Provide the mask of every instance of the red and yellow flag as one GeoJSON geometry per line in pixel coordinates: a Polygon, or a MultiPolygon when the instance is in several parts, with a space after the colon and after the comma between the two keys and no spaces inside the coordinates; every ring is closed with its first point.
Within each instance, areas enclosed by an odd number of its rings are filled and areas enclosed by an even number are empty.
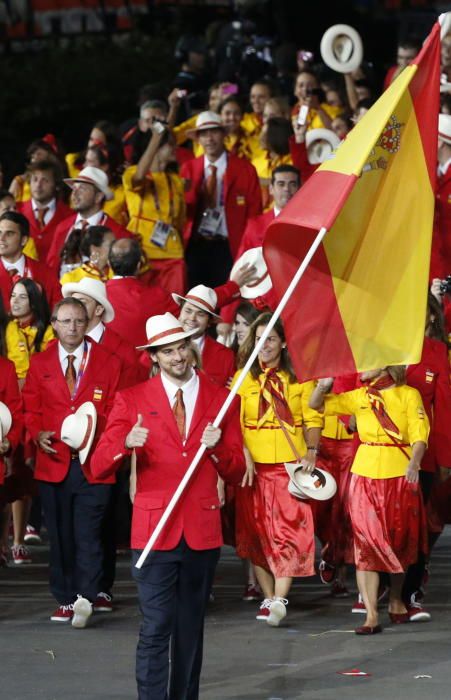
{"type": "Polygon", "coordinates": [[[414,61],[405,69],[349,134],[330,159],[322,164],[269,227],[264,243],[264,254],[278,300],[282,296],[320,229],[324,226],[328,231],[282,314],[291,357],[300,380],[377,368],[390,364],[412,364],[420,360],[424,334],[434,203],[439,102],[440,56],[440,27],[437,23],[414,61]]]}

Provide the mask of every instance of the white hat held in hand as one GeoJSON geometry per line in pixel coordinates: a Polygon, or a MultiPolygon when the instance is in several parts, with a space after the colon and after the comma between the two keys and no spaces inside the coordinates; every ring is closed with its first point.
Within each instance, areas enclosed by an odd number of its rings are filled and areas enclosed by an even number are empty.
{"type": "Polygon", "coordinates": [[[113,193],[108,186],[108,176],[102,169],[91,166],[88,166],[83,168],[77,176],[73,178],[67,178],[63,180],[68,186],[72,188],[73,184],[78,182],[91,184],[104,194],[107,201],[113,199],[113,193]]]}
{"type": "Polygon", "coordinates": [[[308,130],[306,133],[305,140],[308,159],[311,164],[318,164],[322,163],[330,157],[332,153],[340,144],[340,138],[331,130],[322,128],[308,130]]]}
{"type": "Polygon", "coordinates": [[[64,298],[72,296],[75,293],[82,294],[95,300],[99,305],[103,306],[105,310],[101,320],[107,323],[111,322],[115,316],[114,308],[107,298],[107,294],[106,285],[100,280],[87,277],[83,277],[79,282],[67,283],[62,286],[62,293],[64,298]]]}
{"type": "Polygon", "coordinates": [[[240,287],[241,296],[245,299],[254,299],[267,293],[273,286],[263,254],[262,246],[248,249],[235,263],[230,274],[231,278],[238,269],[247,264],[256,268],[256,274],[253,280],[240,287]]]}
{"type": "Polygon", "coordinates": [[[451,115],[441,113],[439,114],[438,127],[438,138],[442,141],[451,146],[451,115]]]}
{"type": "Polygon", "coordinates": [[[82,404],[75,413],[71,414],[64,419],[61,428],[61,441],[68,445],[73,452],[79,452],[80,463],[83,464],[86,460],[94,439],[97,421],[97,414],[96,409],[93,403],[89,401],[82,404]]]}
{"type": "Polygon", "coordinates": [[[179,320],[174,317],[171,313],[167,312],[162,315],[156,315],[149,318],[146,323],[146,332],[148,343],[142,346],[137,346],[137,350],[143,350],[173,343],[189,337],[198,332],[197,328],[187,332],[183,328],[179,320]]]}
{"type": "Polygon", "coordinates": [[[310,474],[303,471],[302,464],[296,463],[285,463],[286,470],[290,477],[289,491],[293,495],[301,499],[310,498],[317,500],[327,500],[333,497],[337,489],[337,485],[333,476],[324,470],[316,468],[310,474]]]}
{"type": "Polygon", "coordinates": [[[12,415],[7,405],[0,401],[0,442],[2,442],[8,433],[11,428],[12,422],[12,415]]]}
{"type": "Polygon", "coordinates": [[[363,57],[363,46],[361,38],[357,31],[349,25],[343,24],[338,24],[332,26],[326,31],[321,40],[320,49],[321,55],[325,64],[334,71],[341,73],[349,73],[354,71],[361,65],[363,57]]]}

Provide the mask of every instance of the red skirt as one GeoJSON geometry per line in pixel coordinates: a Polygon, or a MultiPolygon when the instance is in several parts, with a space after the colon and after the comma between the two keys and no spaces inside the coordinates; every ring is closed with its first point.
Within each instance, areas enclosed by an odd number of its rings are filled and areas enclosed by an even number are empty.
{"type": "Polygon", "coordinates": [[[357,570],[386,572],[395,574],[405,572],[410,565],[416,563],[420,552],[427,553],[427,531],[425,511],[421,491],[419,484],[409,484],[404,476],[385,479],[374,479],[352,474],[349,493],[349,509],[353,532],[355,561],[357,570]]]}
{"type": "Polygon", "coordinates": [[[322,558],[331,564],[338,566],[345,563],[354,564],[354,550],[352,530],[348,507],[352,463],[357,449],[354,440],[338,440],[322,437],[320,445],[320,452],[317,459],[317,466],[327,471],[333,475],[337,484],[337,491],[334,497],[326,501],[316,501],[314,507],[315,532],[322,544],[322,558]]]}
{"type": "Polygon", "coordinates": [[[250,559],[252,563],[272,573],[275,578],[288,577],[314,576],[314,556],[315,552],[313,518],[310,504],[299,500],[290,495],[288,491],[289,478],[283,464],[265,464],[255,463],[256,475],[253,487],[236,488],[236,530],[237,554],[243,558],[250,559]]]}

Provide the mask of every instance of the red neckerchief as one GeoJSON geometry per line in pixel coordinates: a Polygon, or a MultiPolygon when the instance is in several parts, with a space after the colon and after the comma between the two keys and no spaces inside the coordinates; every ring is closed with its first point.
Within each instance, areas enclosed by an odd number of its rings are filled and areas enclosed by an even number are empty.
{"type": "Polygon", "coordinates": [[[279,368],[265,368],[263,364],[262,369],[264,374],[261,383],[259,399],[257,428],[261,427],[268,418],[269,411],[273,408],[276,418],[292,432],[295,431],[294,419],[284,394],[284,390],[283,383],[278,373],[279,368]]]}
{"type": "Polygon", "coordinates": [[[366,386],[366,390],[372,411],[384,431],[392,441],[404,454],[410,461],[410,456],[399,443],[403,442],[403,436],[401,435],[397,426],[385,410],[385,405],[383,397],[380,391],[394,386],[394,381],[390,375],[385,375],[372,381],[366,386]]]}

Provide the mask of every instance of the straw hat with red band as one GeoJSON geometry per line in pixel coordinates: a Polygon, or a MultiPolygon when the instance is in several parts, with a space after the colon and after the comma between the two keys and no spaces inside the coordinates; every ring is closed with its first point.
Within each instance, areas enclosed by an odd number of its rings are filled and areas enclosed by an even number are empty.
{"type": "Polygon", "coordinates": [[[183,302],[188,302],[192,305],[204,311],[217,319],[221,319],[219,315],[214,312],[217,306],[217,296],[214,290],[204,285],[197,285],[187,292],[186,296],[182,296],[172,292],[172,297],[179,306],[183,302]]]}
{"type": "Polygon", "coordinates": [[[103,306],[105,310],[102,316],[102,320],[106,323],[112,322],[115,316],[114,309],[107,297],[106,285],[100,280],[93,279],[88,277],[84,277],[78,282],[62,284],[62,293],[64,298],[71,296],[75,293],[78,293],[94,299],[99,305],[103,306]]]}
{"type": "Polygon", "coordinates": [[[257,247],[247,250],[235,263],[230,274],[231,278],[236,271],[246,264],[256,267],[256,275],[254,279],[240,288],[241,296],[246,299],[254,299],[267,293],[272,287],[272,283],[263,255],[263,247],[257,247]]]}
{"type": "Polygon", "coordinates": [[[77,176],[73,178],[67,178],[63,181],[72,188],[74,183],[87,183],[92,185],[98,189],[104,195],[106,200],[112,200],[114,196],[112,191],[108,188],[108,176],[104,171],[98,168],[90,166],[83,168],[77,176]]]}
{"type": "Polygon", "coordinates": [[[150,348],[155,348],[182,340],[189,337],[198,332],[197,328],[193,330],[186,332],[178,321],[171,313],[167,312],[162,315],[156,315],[149,318],[146,323],[146,332],[148,343],[142,346],[137,346],[137,350],[144,350],[150,348]]]}
{"type": "Polygon", "coordinates": [[[194,129],[191,129],[186,132],[188,138],[195,138],[199,131],[202,131],[210,129],[220,129],[224,130],[224,126],[219,115],[212,111],[204,111],[199,114],[196,121],[196,125],[194,129]]]}
{"type": "Polygon", "coordinates": [[[305,141],[308,159],[311,164],[320,164],[329,158],[334,150],[340,145],[340,139],[331,129],[318,128],[307,131],[305,141]]]}
{"type": "Polygon", "coordinates": [[[0,401],[0,442],[2,442],[7,435],[11,427],[12,423],[12,416],[10,411],[7,405],[0,401]]]}
{"type": "Polygon", "coordinates": [[[438,138],[442,141],[448,145],[451,145],[451,115],[443,114],[439,114],[438,129],[438,138]]]}
{"type": "Polygon", "coordinates": [[[302,468],[302,463],[285,463],[285,467],[290,479],[288,490],[294,497],[302,499],[327,500],[331,498],[335,495],[337,489],[337,485],[333,476],[328,472],[322,469],[316,468],[310,473],[306,473],[302,468]]]}
{"type": "Polygon", "coordinates": [[[96,409],[93,403],[89,401],[82,404],[75,413],[71,414],[64,419],[61,428],[61,440],[70,447],[71,451],[78,452],[80,463],[83,464],[86,460],[94,439],[96,429],[97,419],[96,409]]]}

